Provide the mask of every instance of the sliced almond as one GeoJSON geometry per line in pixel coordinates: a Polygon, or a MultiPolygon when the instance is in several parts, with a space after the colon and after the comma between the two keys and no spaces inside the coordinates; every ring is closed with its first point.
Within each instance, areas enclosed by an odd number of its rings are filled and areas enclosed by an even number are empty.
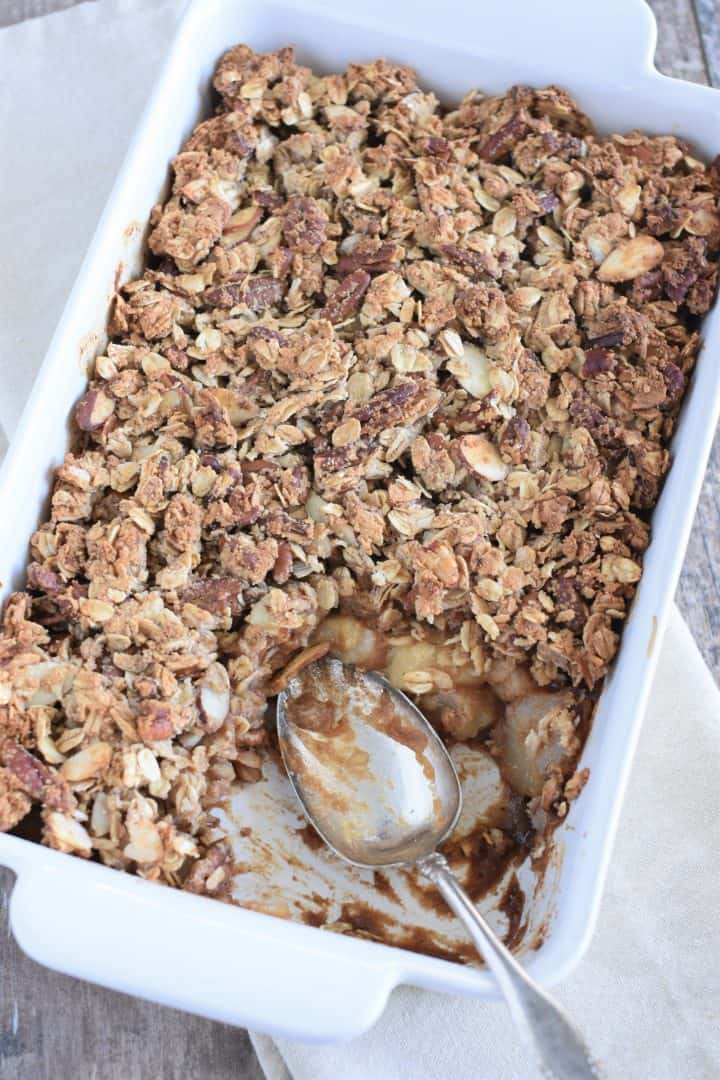
{"type": "Polygon", "coordinates": [[[229,246],[242,242],[248,238],[262,218],[262,208],[255,206],[251,206],[237,210],[229,219],[223,230],[223,236],[229,246]]]}
{"type": "Polygon", "coordinates": [[[434,512],[432,506],[410,506],[396,508],[390,511],[387,517],[389,522],[396,531],[402,535],[411,538],[432,526],[434,512]]]}
{"type": "Polygon", "coordinates": [[[464,350],[463,342],[458,333],[453,330],[443,330],[438,336],[438,341],[448,357],[462,357],[464,350]]]}
{"type": "Polygon", "coordinates": [[[92,849],[91,839],[85,828],[73,818],[58,812],[52,812],[47,815],[45,825],[47,840],[51,846],[62,852],[71,852],[86,857],[90,856],[92,849]]]}
{"type": "Polygon", "coordinates": [[[638,581],[642,574],[641,566],[632,559],[618,555],[610,554],[603,557],[601,567],[602,578],[612,582],[626,583],[634,583],[638,581]]]}
{"type": "Polygon", "coordinates": [[[516,310],[525,311],[530,309],[536,305],[542,298],[543,294],[541,290],[535,287],[529,286],[523,286],[515,289],[510,297],[510,304],[516,310]]]}
{"type": "Polygon", "coordinates": [[[75,418],[78,425],[84,431],[94,431],[102,427],[105,422],[114,412],[115,404],[114,400],[102,390],[96,389],[90,389],[79,401],[75,410],[75,418]]]}
{"type": "Polygon", "coordinates": [[[137,762],[138,768],[144,780],[150,784],[155,783],[161,779],[161,771],[156,757],[148,747],[142,747],[137,752],[137,762]]]}
{"type": "Polygon", "coordinates": [[[127,509],[127,513],[131,520],[143,531],[149,536],[153,535],[155,531],[155,523],[152,517],[144,508],[130,504],[127,509]]]}
{"type": "Polygon", "coordinates": [[[124,849],[124,853],[127,858],[142,864],[147,864],[159,861],[163,854],[163,844],[162,837],[153,818],[155,813],[153,803],[141,797],[136,795],[130,804],[126,814],[125,823],[130,841],[124,849]]]}
{"type": "Polygon", "coordinates": [[[432,362],[429,356],[411,345],[398,343],[393,346],[390,353],[390,360],[396,370],[402,373],[428,371],[432,369],[432,362]]]}
{"type": "Polygon", "coordinates": [[[106,771],[112,758],[112,746],[108,743],[99,741],[91,744],[78,752],[63,763],[60,770],[65,779],[69,782],[79,782],[89,779],[106,771]]]}
{"type": "Polygon", "coordinates": [[[92,808],[90,820],[91,833],[96,837],[108,836],[111,826],[108,794],[102,790],[95,797],[92,808]]]}
{"type": "Polygon", "coordinates": [[[170,363],[168,359],[160,354],[155,352],[149,352],[143,358],[141,362],[141,366],[145,374],[150,378],[158,376],[170,370],[170,363]]]}
{"type": "Polygon", "coordinates": [[[269,689],[271,694],[280,693],[303,668],[321,658],[330,650],[330,641],[321,641],[302,650],[294,656],[292,660],[277,674],[270,684],[269,689]]]}
{"type": "Polygon", "coordinates": [[[27,675],[30,680],[27,685],[27,705],[31,707],[50,705],[59,700],[62,696],[69,669],[66,665],[54,660],[47,660],[30,665],[27,669],[27,675]]]}
{"type": "Polygon", "coordinates": [[[118,373],[116,363],[108,356],[98,356],[95,361],[95,366],[94,370],[96,375],[101,378],[107,380],[115,377],[118,373]]]}
{"type": "Polygon", "coordinates": [[[694,211],[685,226],[686,231],[692,235],[707,236],[716,231],[720,226],[720,216],[711,206],[702,206],[694,211]]]}
{"type": "Polygon", "coordinates": [[[599,268],[597,276],[601,281],[617,283],[634,279],[656,267],[663,260],[664,250],[662,245],[656,238],[645,235],[639,235],[616,246],[604,260],[599,268]]]}
{"type": "Polygon", "coordinates": [[[209,327],[200,332],[196,339],[195,346],[191,353],[193,355],[197,352],[204,356],[217,351],[222,347],[223,341],[222,333],[217,328],[209,327]]]}
{"type": "Polygon", "coordinates": [[[38,749],[44,760],[50,764],[57,765],[65,761],[65,757],[60,752],[49,734],[43,734],[38,737],[37,742],[38,749]]]}
{"type": "Polygon", "coordinates": [[[59,751],[51,734],[54,711],[50,708],[37,708],[35,712],[34,724],[36,741],[38,750],[44,761],[52,765],[58,765],[64,762],[65,756],[59,751]]]}
{"type": "Polygon", "coordinates": [[[484,436],[471,434],[464,436],[458,440],[457,446],[462,462],[475,474],[493,482],[503,481],[509,469],[502,459],[496,447],[484,436]]]}
{"type": "Polygon", "coordinates": [[[271,589],[253,605],[246,618],[247,623],[266,631],[278,630],[278,619],[274,609],[281,591],[277,589],[271,589]]]}
{"type": "Polygon", "coordinates": [[[491,390],[489,375],[490,365],[487,357],[479,347],[469,343],[464,343],[462,356],[455,356],[447,362],[446,367],[456,378],[461,387],[474,398],[484,398],[491,390]]]}
{"type": "Polygon", "coordinates": [[[198,683],[199,689],[199,707],[205,722],[205,727],[212,732],[218,730],[225,720],[229,711],[230,701],[230,685],[227,671],[224,666],[218,663],[212,663],[198,683]]]}
{"type": "Polygon", "coordinates": [[[150,864],[160,860],[163,853],[162,839],[155,825],[150,820],[144,820],[132,825],[128,825],[128,829],[131,839],[124,849],[124,855],[129,859],[140,864],[150,864]]]}
{"type": "Polygon", "coordinates": [[[639,184],[633,183],[627,183],[617,192],[616,197],[617,202],[623,214],[627,217],[632,217],[637,208],[642,190],[639,184]]]}

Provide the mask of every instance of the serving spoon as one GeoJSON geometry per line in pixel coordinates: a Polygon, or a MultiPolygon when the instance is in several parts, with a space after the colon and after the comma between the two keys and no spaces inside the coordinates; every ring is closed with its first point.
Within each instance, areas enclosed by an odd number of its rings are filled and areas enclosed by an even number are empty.
{"type": "Polygon", "coordinates": [[[445,857],[435,849],[452,833],[461,813],[462,797],[458,776],[445,746],[423,713],[402,693],[376,672],[362,673],[334,658],[325,658],[303,668],[278,695],[277,728],[282,759],[305,814],[326,844],[345,861],[364,868],[413,867],[436,887],[469,934],[496,979],[516,1025],[546,1074],[564,1080],[584,1080],[601,1076],[581,1036],[559,1005],[529,977],[484,919],[451,870],[445,857]]]}

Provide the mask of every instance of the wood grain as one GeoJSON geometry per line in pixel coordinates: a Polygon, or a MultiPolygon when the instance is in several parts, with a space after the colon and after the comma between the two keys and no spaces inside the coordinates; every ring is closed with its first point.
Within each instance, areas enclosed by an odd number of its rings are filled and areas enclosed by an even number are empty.
{"type": "MultiPolygon", "coordinates": [[[[246,1032],[129,997],[40,967],[22,953],[7,930],[0,937],[0,1077],[4,1080],[190,1080],[262,1080],[263,1075],[246,1032]]],[[[7,928],[7,913],[4,909],[11,891],[12,873],[0,868],[0,915],[7,928]]]]}
{"type": "Polygon", "coordinates": [[[705,62],[710,82],[715,86],[720,86],[720,12],[718,8],[717,0],[695,0],[695,7],[697,22],[701,37],[705,62]]]}
{"type": "MultiPolygon", "coordinates": [[[[261,1080],[262,1074],[245,1032],[121,995],[39,967],[21,953],[8,931],[6,910],[13,874],[0,868],[0,1076],[5,1080],[187,1080],[261,1080]]],[[[720,678],[720,440],[716,442],[693,529],[677,600],[715,676],[720,678]]],[[[650,0],[659,24],[657,65],[664,73],[699,82],[720,85],[720,0],[650,0]]],[[[75,0],[0,0],[0,26],[70,6],[75,0]]]]}
{"type": "MultiPolygon", "coordinates": [[[[697,511],[676,598],[679,607],[690,627],[696,641],[717,681],[720,682],[720,436],[716,436],[697,511]]],[[[720,86],[720,0],[664,0],[650,0],[658,23],[657,67],[665,74],[720,86]]]]}
{"type": "MultiPolygon", "coordinates": [[[[692,0],[647,0],[655,15],[658,26],[658,42],[656,52],[656,65],[663,73],[686,80],[706,84],[708,80],[708,74],[692,0]]],[[[709,0],[714,6],[716,0],[709,0]]]]}
{"type": "Polygon", "coordinates": [[[60,11],[76,5],[81,0],[0,0],[0,27],[14,24],[28,18],[38,17],[60,11]]]}

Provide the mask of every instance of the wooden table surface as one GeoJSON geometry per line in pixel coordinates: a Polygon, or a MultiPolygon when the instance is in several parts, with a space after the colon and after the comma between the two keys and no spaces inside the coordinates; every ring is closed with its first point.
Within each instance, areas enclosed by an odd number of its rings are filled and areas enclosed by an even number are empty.
{"type": "MultiPolygon", "coordinates": [[[[0,1079],[5,1080],[187,1080],[259,1080],[263,1076],[246,1032],[127,997],[44,969],[22,955],[8,931],[6,911],[13,875],[0,869],[0,955],[0,1079]]],[[[720,438],[716,438],[677,595],[678,603],[714,675],[720,682],[720,438]]],[[[656,64],[662,72],[692,81],[720,86],[720,0],[649,0],[660,25],[656,64]]],[[[31,8],[20,0],[0,0],[0,27],[19,21],[31,8]]],[[[79,0],[34,0],[31,9],[40,14],[68,7],[79,0]]]]}

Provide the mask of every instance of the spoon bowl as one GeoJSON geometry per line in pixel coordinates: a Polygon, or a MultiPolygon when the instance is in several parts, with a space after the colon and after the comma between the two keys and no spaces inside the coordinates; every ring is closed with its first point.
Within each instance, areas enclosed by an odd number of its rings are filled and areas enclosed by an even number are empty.
{"type": "Polygon", "coordinates": [[[374,672],[363,675],[346,668],[339,660],[327,658],[317,662],[302,680],[295,680],[278,696],[277,729],[283,761],[304,810],[325,842],[341,857],[356,865],[375,868],[411,864],[433,852],[455,828],[461,809],[461,788],[457,773],[442,741],[421,711],[402,692],[395,690],[383,676],[374,672]],[[293,721],[293,705],[309,690],[322,707],[327,705],[328,690],[342,694],[342,703],[334,719],[311,729],[293,721]]]}

